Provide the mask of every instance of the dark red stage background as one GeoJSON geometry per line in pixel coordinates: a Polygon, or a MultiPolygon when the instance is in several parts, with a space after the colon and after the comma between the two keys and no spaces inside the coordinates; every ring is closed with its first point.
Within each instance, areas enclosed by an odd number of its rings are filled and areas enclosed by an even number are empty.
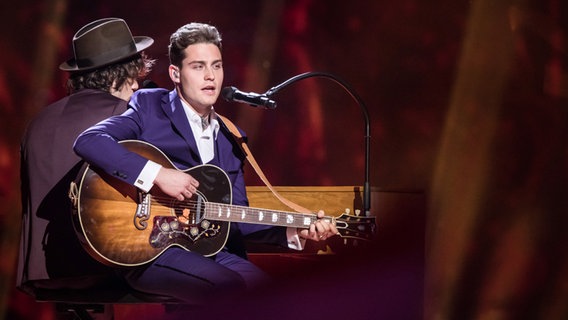
{"type": "MultiPolygon", "coordinates": [[[[349,83],[366,103],[371,119],[371,185],[382,190],[419,190],[427,197],[428,216],[423,226],[425,260],[419,272],[424,273],[422,313],[426,319],[453,319],[568,318],[567,259],[563,253],[568,244],[568,194],[568,142],[567,3],[560,0],[428,0],[326,1],[322,0],[226,1],[215,0],[111,1],[19,0],[0,3],[0,153],[1,241],[0,316],[21,319],[52,319],[52,306],[31,301],[13,287],[20,224],[18,143],[26,124],[43,106],[63,96],[65,76],[56,66],[71,56],[70,39],[79,27],[100,17],[124,17],[135,35],[149,35],[157,41],[148,52],[158,62],[150,78],[162,87],[172,87],[166,73],[168,36],[182,24],[194,21],[216,24],[224,37],[225,83],[246,91],[262,92],[301,72],[318,71],[332,73],[349,83]]],[[[328,79],[313,78],[296,83],[275,95],[279,108],[270,111],[219,101],[215,110],[234,119],[248,134],[252,151],[273,185],[320,186],[362,185],[364,176],[363,119],[360,109],[344,89],[328,79]]],[[[404,288],[377,287],[375,298],[404,288]]],[[[248,185],[263,185],[248,167],[248,185]]],[[[408,236],[401,232],[390,245],[394,248],[408,236]]],[[[370,276],[389,277],[365,270],[370,276]]],[[[396,256],[389,262],[396,269],[396,256]]],[[[364,303],[374,303],[367,294],[364,303]]],[[[341,302],[354,303],[343,296],[341,302]]]]}

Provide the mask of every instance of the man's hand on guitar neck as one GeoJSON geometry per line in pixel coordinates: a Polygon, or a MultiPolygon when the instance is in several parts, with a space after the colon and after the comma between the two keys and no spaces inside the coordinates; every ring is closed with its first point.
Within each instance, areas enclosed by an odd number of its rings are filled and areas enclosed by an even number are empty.
{"type": "Polygon", "coordinates": [[[161,167],[154,181],[154,184],[159,187],[161,191],[167,195],[182,201],[191,198],[196,191],[200,183],[190,175],[181,171],[174,169],[161,167]]]}
{"type": "Polygon", "coordinates": [[[323,241],[335,235],[339,234],[335,224],[331,223],[324,219],[324,211],[320,210],[317,214],[318,220],[311,224],[308,229],[298,229],[298,235],[303,238],[312,240],[317,241],[323,241]]]}

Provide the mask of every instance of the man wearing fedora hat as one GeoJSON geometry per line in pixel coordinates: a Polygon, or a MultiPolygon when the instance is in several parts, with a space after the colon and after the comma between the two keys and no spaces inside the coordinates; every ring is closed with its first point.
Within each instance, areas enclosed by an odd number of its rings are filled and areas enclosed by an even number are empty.
{"type": "Polygon", "coordinates": [[[91,258],[81,246],[74,232],[71,219],[71,202],[68,196],[69,184],[74,180],[83,162],[73,151],[73,142],[82,131],[105,118],[124,112],[127,107],[127,102],[138,87],[138,80],[150,71],[154,61],[147,58],[143,51],[153,43],[153,39],[145,36],[133,36],[125,21],[117,18],[105,18],[87,24],[74,35],[72,42],[74,57],[62,63],[58,68],[69,73],[67,84],[69,95],[44,108],[29,124],[21,142],[21,175],[23,216],[17,282],[19,288],[33,295],[35,290],[46,286],[50,288],[71,287],[78,289],[92,285],[89,281],[58,281],[58,279],[75,279],[83,276],[113,274],[111,270],[91,258]]]}

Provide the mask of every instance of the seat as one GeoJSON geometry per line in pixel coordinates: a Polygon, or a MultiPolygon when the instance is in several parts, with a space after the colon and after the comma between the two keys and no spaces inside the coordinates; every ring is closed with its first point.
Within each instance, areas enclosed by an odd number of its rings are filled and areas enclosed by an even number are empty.
{"type": "Polygon", "coordinates": [[[180,304],[179,300],[169,297],[150,294],[139,292],[131,288],[119,278],[109,275],[102,276],[95,275],[89,276],[74,277],[31,281],[18,288],[40,302],[52,303],[56,306],[57,319],[79,319],[83,320],[102,319],[113,319],[113,305],[118,304],[180,304]]]}

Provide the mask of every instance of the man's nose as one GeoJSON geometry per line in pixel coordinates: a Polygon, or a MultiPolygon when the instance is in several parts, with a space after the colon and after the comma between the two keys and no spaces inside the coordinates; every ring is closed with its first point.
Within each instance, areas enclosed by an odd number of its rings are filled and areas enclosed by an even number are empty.
{"type": "Polygon", "coordinates": [[[215,75],[211,67],[206,67],[205,70],[205,79],[208,80],[213,80],[215,79],[215,75]]]}

